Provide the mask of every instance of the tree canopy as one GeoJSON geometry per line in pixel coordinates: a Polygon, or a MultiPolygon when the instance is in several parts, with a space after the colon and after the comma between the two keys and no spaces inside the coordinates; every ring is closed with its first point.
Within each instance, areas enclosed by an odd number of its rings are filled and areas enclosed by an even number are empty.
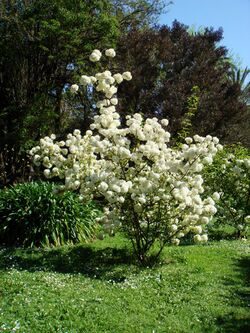
{"type": "Polygon", "coordinates": [[[141,31],[137,29],[131,31],[121,37],[118,46],[120,57],[120,62],[126,64],[126,68],[130,68],[134,78],[131,82],[124,84],[119,94],[123,101],[120,112],[139,112],[148,116],[156,116],[169,119],[172,132],[176,133],[180,128],[182,118],[187,111],[188,99],[192,93],[192,88],[196,86],[200,89],[198,110],[192,121],[194,132],[204,135],[210,133],[218,136],[225,140],[237,140],[237,133],[229,138],[226,130],[227,124],[236,114],[246,113],[246,106],[241,99],[241,90],[239,84],[229,79],[230,68],[229,63],[223,60],[227,57],[227,49],[217,45],[222,38],[222,30],[215,30],[206,28],[203,32],[193,35],[188,32],[188,27],[176,21],[170,27],[166,26],[156,27],[141,31]]]}
{"type": "Polygon", "coordinates": [[[60,107],[65,84],[72,81],[73,72],[69,70],[68,64],[86,65],[86,59],[94,46],[111,45],[115,42],[119,32],[118,22],[115,16],[111,14],[111,2],[104,0],[85,1],[81,0],[74,1],[58,0],[54,1],[44,0],[28,1],[3,1],[1,5],[0,28],[0,96],[1,104],[0,113],[1,117],[0,130],[1,143],[12,140],[17,141],[17,135],[21,141],[41,136],[48,130],[56,130],[60,121],[60,107]]]}

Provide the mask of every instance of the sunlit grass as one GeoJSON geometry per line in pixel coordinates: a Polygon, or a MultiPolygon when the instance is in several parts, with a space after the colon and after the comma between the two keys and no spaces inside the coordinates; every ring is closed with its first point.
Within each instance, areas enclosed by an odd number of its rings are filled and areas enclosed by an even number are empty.
{"type": "Polygon", "coordinates": [[[97,241],[90,245],[70,246],[46,250],[2,249],[0,254],[0,332],[21,332],[25,333],[48,332],[62,332],[66,333],[81,332],[95,333],[104,332],[122,333],[197,332],[247,332],[250,324],[249,303],[250,303],[249,274],[250,267],[249,244],[238,241],[224,241],[203,245],[172,247],[167,247],[164,252],[160,264],[152,268],[139,268],[135,263],[126,241],[120,235],[103,241],[97,241]]]}

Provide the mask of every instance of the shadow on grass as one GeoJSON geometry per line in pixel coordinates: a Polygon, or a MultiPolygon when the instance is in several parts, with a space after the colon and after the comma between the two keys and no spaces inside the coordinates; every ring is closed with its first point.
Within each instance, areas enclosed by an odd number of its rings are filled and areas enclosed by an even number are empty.
{"type": "Polygon", "coordinates": [[[108,247],[104,249],[95,249],[94,247],[86,245],[79,245],[71,248],[63,248],[44,250],[46,249],[4,249],[0,250],[0,270],[7,270],[11,268],[19,270],[26,270],[31,272],[40,271],[51,271],[61,273],[82,274],[88,277],[106,280],[111,280],[118,283],[124,281],[126,277],[125,274],[129,267],[136,270],[135,260],[128,248],[116,248],[108,247]]]}
{"type": "Polygon", "coordinates": [[[222,316],[217,319],[217,323],[220,330],[219,332],[232,333],[246,333],[250,332],[250,257],[243,257],[235,262],[235,268],[238,272],[241,283],[240,285],[238,281],[227,279],[225,282],[225,284],[229,285],[232,291],[230,302],[232,305],[237,306],[239,310],[235,312],[230,313],[223,317],[222,316]],[[249,311],[247,316],[240,310],[247,307],[249,311]]]}

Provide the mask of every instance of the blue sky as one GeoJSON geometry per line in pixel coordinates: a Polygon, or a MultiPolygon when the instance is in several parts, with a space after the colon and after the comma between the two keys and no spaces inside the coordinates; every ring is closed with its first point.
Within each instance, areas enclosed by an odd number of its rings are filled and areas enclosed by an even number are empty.
{"type": "Polygon", "coordinates": [[[212,27],[216,29],[222,27],[224,32],[223,35],[224,37],[220,45],[226,46],[230,53],[240,63],[241,67],[246,67],[250,68],[250,0],[173,0],[174,3],[168,7],[168,12],[160,17],[159,23],[162,24],[171,25],[175,19],[189,26],[193,26],[197,29],[200,27],[212,27]]]}

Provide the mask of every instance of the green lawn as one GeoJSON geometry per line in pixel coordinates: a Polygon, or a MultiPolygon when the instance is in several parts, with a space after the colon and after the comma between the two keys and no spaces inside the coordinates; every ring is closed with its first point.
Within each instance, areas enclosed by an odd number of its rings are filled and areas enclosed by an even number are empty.
{"type": "Polygon", "coordinates": [[[139,268],[134,264],[126,241],[119,236],[101,241],[97,241],[90,245],[83,245],[42,250],[0,249],[0,332],[44,333],[51,332],[60,332],[67,333],[80,332],[97,333],[101,332],[126,333],[209,332],[250,332],[250,265],[249,244],[238,241],[227,241],[215,242],[205,245],[166,247],[161,264],[154,268],[139,268]]]}

